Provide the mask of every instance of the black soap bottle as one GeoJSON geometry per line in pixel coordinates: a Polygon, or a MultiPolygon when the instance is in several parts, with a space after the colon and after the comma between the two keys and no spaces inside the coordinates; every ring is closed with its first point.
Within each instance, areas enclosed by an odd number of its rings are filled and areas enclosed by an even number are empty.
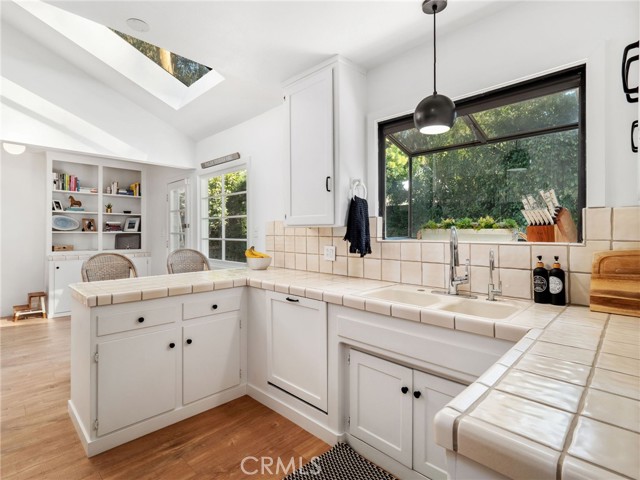
{"type": "Polygon", "coordinates": [[[534,299],[534,303],[550,303],[551,299],[549,288],[549,274],[542,261],[542,256],[537,256],[538,260],[536,267],[533,271],[534,299]]]}
{"type": "Polygon", "coordinates": [[[558,263],[559,256],[554,256],[555,262],[549,274],[549,289],[551,296],[551,303],[554,305],[566,305],[565,273],[561,268],[559,261],[558,263]]]}

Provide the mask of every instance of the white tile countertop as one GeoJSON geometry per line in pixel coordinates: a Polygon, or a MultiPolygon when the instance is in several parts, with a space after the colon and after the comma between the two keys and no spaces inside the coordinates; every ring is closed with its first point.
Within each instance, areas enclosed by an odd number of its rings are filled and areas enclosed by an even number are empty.
{"type": "Polygon", "coordinates": [[[360,296],[363,292],[395,284],[388,282],[295,270],[271,269],[260,271],[233,269],[75,284],[71,286],[73,298],[90,307],[247,286],[307,297],[353,308],[517,342],[499,361],[436,415],[436,441],[442,446],[511,478],[556,478],[567,479],[640,478],[640,322],[638,318],[590,312],[586,307],[558,307],[527,302],[513,302],[522,308],[520,312],[504,320],[493,321],[408,305],[360,296]]]}

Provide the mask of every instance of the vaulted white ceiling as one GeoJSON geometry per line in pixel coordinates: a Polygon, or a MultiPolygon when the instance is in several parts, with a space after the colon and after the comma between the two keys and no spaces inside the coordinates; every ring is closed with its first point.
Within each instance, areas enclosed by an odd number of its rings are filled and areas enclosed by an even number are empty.
{"type": "MultiPolygon", "coordinates": [[[[421,0],[361,1],[116,1],[73,0],[46,2],[101,24],[132,35],[213,68],[225,77],[224,81],[179,110],[173,109],[107,65],[96,60],[86,51],[63,38],[60,33],[45,25],[21,9],[3,2],[3,18],[44,45],[193,139],[198,140],[242,122],[278,105],[282,100],[282,82],[336,54],[340,54],[367,69],[371,69],[420,44],[431,44],[431,18],[421,13],[421,0]],[[134,32],[125,23],[130,17],[142,19],[149,24],[150,30],[144,33],[134,32]]],[[[515,3],[504,0],[451,0],[446,11],[438,16],[438,35],[445,35],[515,3]]]]}

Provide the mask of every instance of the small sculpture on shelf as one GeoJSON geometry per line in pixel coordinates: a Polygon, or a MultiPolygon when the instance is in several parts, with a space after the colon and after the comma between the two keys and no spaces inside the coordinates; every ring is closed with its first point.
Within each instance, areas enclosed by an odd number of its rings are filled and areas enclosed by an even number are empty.
{"type": "Polygon", "coordinates": [[[107,203],[105,206],[105,213],[112,213],[112,205],[111,203],[107,203]]]}
{"type": "Polygon", "coordinates": [[[78,200],[76,200],[73,196],[69,196],[70,206],[71,207],[80,207],[82,206],[82,202],[78,200]]]}

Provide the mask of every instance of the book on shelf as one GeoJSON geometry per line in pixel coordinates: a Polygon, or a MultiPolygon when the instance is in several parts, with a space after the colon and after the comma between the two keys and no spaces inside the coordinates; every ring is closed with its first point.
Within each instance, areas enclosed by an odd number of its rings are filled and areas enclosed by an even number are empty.
{"type": "Polygon", "coordinates": [[[72,191],[84,193],[97,193],[97,187],[83,187],[80,185],[80,181],[78,177],[74,175],[68,174],[61,172],[53,172],[53,189],[60,191],[72,191]]]}

